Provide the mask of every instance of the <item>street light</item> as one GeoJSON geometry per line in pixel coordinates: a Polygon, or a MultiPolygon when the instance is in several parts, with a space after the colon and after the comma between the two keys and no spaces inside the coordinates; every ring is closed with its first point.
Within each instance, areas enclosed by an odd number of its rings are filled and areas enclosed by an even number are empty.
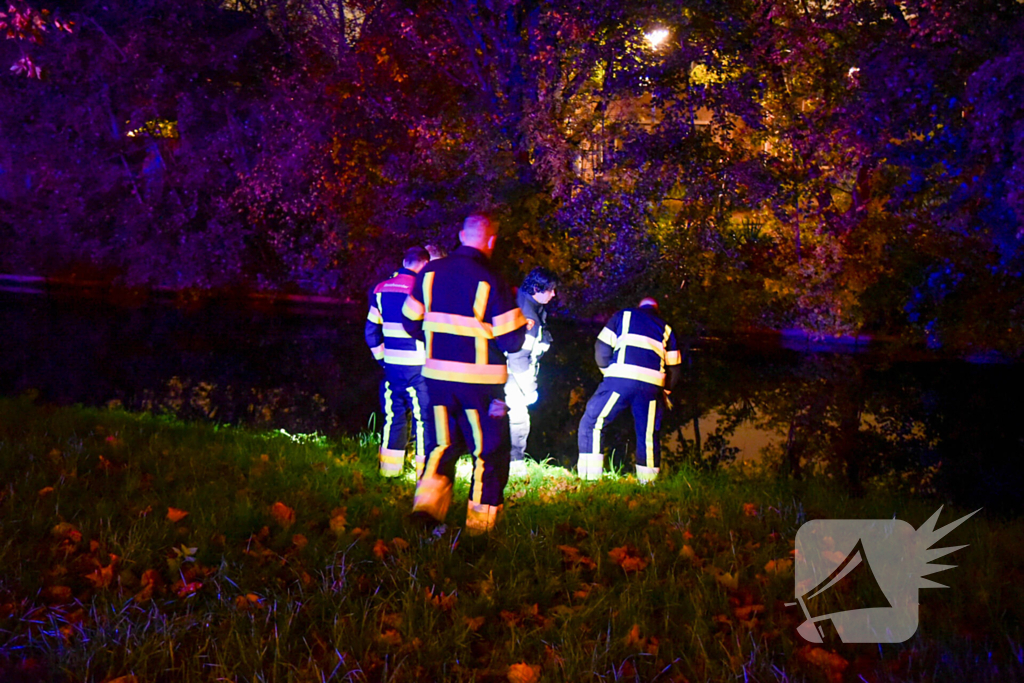
{"type": "Polygon", "coordinates": [[[657,28],[645,33],[645,39],[651,49],[656,49],[663,45],[666,42],[670,35],[670,30],[663,28],[657,28]]]}

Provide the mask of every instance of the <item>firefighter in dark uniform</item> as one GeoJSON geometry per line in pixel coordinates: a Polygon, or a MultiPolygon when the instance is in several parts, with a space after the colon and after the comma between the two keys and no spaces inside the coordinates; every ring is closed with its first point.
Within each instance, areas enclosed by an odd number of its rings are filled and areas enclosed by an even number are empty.
{"type": "Polygon", "coordinates": [[[380,389],[380,397],[384,420],[379,456],[380,475],[387,477],[398,477],[404,466],[411,422],[415,440],[415,463],[417,476],[421,473],[425,462],[425,450],[422,414],[427,405],[427,389],[421,371],[426,356],[423,343],[412,338],[403,327],[402,308],[406,298],[412,290],[416,275],[429,261],[429,253],[421,247],[412,247],[405,252],[402,267],[392,277],[377,284],[370,293],[370,305],[365,328],[365,339],[374,357],[386,371],[380,389]]]}
{"type": "Polygon", "coordinates": [[[551,335],[547,325],[547,313],[545,307],[556,296],[557,276],[548,269],[539,267],[530,271],[519,288],[517,296],[517,303],[527,321],[526,338],[520,351],[508,355],[509,378],[505,386],[505,398],[509,411],[511,446],[510,475],[515,476],[525,474],[525,452],[530,429],[529,407],[538,401],[538,389],[537,380],[540,360],[551,346],[551,335]]]}
{"type": "Polygon", "coordinates": [[[604,378],[593,397],[589,400],[578,430],[579,459],[578,464],[579,477],[587,480],[600,479],[603,467],[601,436],[603,427],[627,407],[632,408],[636,434],[636,471],[638,482],[649,483],[656,479],[660,463],[659,432],[664,403],[679,377],[681,357],[673,330],[658,316],[658,304],[653,298],[643,298],[638,307],[623,310],[615,314],[599,334],[595,347],[595,356],[604,378]]]}
{"type": "Polygon", "coordinates": [[[519,351],[524,342],[526,321],[513,299],[511,289],[487,267],[497,237],[497,225],[490,217],[476,213],[467,218],[459,235],[461,246],[445,258],[429,263],[418,276],[403,309],[408,333],[425,341],[427,355],[423,370],[432,404],[425,417],[427,453],[426,467],[416,486],[413,515],[433,524],[444,522],[451,499],[457,458],[469,451],[474,458],[466,525],[467,532],[474,535],[493,530],[503,508],[504,490],[509,474],[509,425],[503,395],[507,375],[506,354],[519,351]]]}

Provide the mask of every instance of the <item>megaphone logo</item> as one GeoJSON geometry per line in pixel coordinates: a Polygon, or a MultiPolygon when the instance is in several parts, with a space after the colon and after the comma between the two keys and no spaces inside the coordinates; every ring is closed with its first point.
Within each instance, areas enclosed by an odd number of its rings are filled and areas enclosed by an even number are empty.
{"type": "Polygon", "coordinates": [[[941,506],[918,530],[902,520],[817,520],[805,523],[798,531],[795,544],[795,592],[798,603],[806,619],[796,630],[804,639],[813,643],[821,643],[834,635],[846,643],[900,643],[912,637],[918,628],[918,589],[928,587],[946,587],[923,577],[956,566],[929,564],[934,560],[967,546],[959,546],[931,549],[934,544],[977,512],[973,512],[937,530],[935,526],[941,511],[941,506]]]}

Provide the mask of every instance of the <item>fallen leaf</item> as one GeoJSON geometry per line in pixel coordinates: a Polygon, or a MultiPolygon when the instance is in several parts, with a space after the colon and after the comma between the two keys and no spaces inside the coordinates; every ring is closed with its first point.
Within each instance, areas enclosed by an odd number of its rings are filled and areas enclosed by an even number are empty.
{"type": "Polygon", "coordinates": [[[337,535],[341,535],[345,531],[346,525],[346,508],[337,508],[331,512],[331,518],[329,523],[331,531],[337,535]]]}
{"type": "Polygon", "coordinates": [[[381,539],[378,539],[375,543],[373,549],[373,553],[379,560],[383,560],[390,552],[388,548],[387,543],[381,539]]]}
{"type": "Polygon", "coordinates": [[[580,553],[579,549],[572,546],[560,545],[556,547],[562,552],[563,558],[563,562],[574,567],[582,566],[588,569],[595,569],[597,565],[595,561],[589,557],[580,553]]]}
{"type": "Polygon", "coordinates": [[[690,545],[684,545],[680,551],[679,556],[685,558],[689,560],[693,560],[697,557],[695,552],[690,545]]]}
{"type": "Polygon", "coordinates": [[[467,626],[471,631],[476,632],[484,623],[486,619],[484,616],[469,618],[471,617],[464,617],[464,621],[467,626]]]}
{"type": "Polygon", "coordinates": [[[435,596],[432,593],[430,588],[425,589],[427,602],[440,609],[443,611],[450,611],[454,606],[457,600],[457,596],[454,594],[447,595],[443,592],[435,596]]]}
{"type": "Polygon", "coordinates": [[[724,587],[730,590],[734,590],[738,589],[738,576],[728,572],[723,572],[715,574],[715,580],[724,587]]]}
{"type": "Polygon", "coordinates": [[[397,630],[391,629],[386,629],[378,638],[379,641],[387,645],[394,646],[399,646],[402,642],[402,636],[397,630]]]}
{"type": "Polygon", "coordinates": [[[308,545],[308,541],[307,537],[302,534],[295,534],[292,539],[292,543],[298,550],[302,550],[304,548],[308,545]]]}
{"type": "Polygon", "coordinates": [[[631,573],[640,571],[646,568],[649,563],[648,559],[640,556],[634,547],[627,545],[610,550],[608,554],[611,559],[615,562],[627,573],[631,573]]]}
{"type": "Polygon", "coordinates": [[[172,507],[168,507],[166,518],[173,523],[177,523],[189,514],[189,512],[179,509],[172,507]]]}
{"type": "Polygon", "coordinates": [[[798,657],[811,664],[823,670],[829,683],[842,683],[843,671],[848,667],[849,663],[846,659],[836,653],[827,651],[822,648],[809,645],[797,651],[798,657]]]}
{"type": "Polygon", "coordinates": [[[175,585],[175,593],[179,598],[183,598],[193,594],[203,586],[202,582],[177,582],[175,585]]]}
{"type": "Polygon", "coordinates": [[[409,549],[410,545],[407,541],[399,537],[395,537],[392,541],[392,544],[396,551],[401,552],[409,549]]]}
{"type": "Polygon", "coordinates": [[[792,569],[794,560],[786,558],[784,559],[774,559],[765,564],[765,571],[770,574],[780,575],[789,573],[792,569]]]}
{"type": "Polygon", "coordinates": [[[72,592],[71,588],[67,586],[58,585],[56,586],[48,586],[42,590],[42,596],[47,602],[56,603],[69,602],[72,597],[72,592]]]}
{"type": "Polygon", "coordinates": [[[38,497],[44,497],[49,495],[54,492],[54,487],[48,486],[43,488],[38,491],[38,497]]]}
{"type": "Polygon", "coordinates": [[[518,663],[510,665],[507,675],[507,680],[511,683],[536,683],[540,678],[541,667],[538,665],[532,665],[525,663],[518,663]]]}
{"type": "Polygon", "coordinates": [[[751,503],[742,503],[742,509],[745,516],[751,517],[755,517],[759,516],[758,510],[756,505],[751,503]]]}
{"type": "Polygon", "coordinates": [[[624,639],[624,645],[628,648],[638,647],[639,650],[644,643],[644,639],[640,635],[640,628],[638,624],[634,624],[631,630],[624,639]]]}
{"type": "Polygon", "coordinates": [[[278,524],[287,529],[295,522],[296,518],[294,510],[283,503],[279,501],[273,504],[270,511],[271,515],[278,524]]]}

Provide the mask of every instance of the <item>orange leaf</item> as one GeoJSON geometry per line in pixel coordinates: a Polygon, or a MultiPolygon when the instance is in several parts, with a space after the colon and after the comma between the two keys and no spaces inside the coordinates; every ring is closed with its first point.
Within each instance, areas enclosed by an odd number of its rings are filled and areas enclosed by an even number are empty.
{"type": "Polygon", "coordinates": [[[270,511],[271,515],[282,527],[287,528],[294,524],[296,518],[294,509],[291,508],[279,501],[273,504],[270,511]]]}
{"type": "Polygon", "coordinates": [[[507,675],[507,680],[511,683],[535,683],[540,680],[541,667],[538,665],[531,665],[524,663],[518,663],[510,665],[507,675]]]}
{"type": "Polygon", "coordinates": [[[471,631],[476,632],[484,623],[486,618],[482,616],[470,618],[471,617],[464,617],[464,621],[468,627],[471,631]]]}
{"type": "Polygon", "coordinates": [[[43,488],[38,491],[38,497],[44,497],[54,492],[54,488],[52,486],[48,486],[43,488]]]}
{"type": "Polygon", "coordinates": [[[173,523],[177,523],[189,514],[189,512],[179,509],[172,507],[168,507],[166,518],[173,523]]]}
{"type": "Polygon", "coordinates": [[[71,588],[66,586],[50,586],[43,589],[42,594],[47,601],[52,603],[67,602],[71,600],[72,594],[71,588]]]}
{"type": "Polygon", "coordinates": [[[308,539],[302,534],[294,534],[292,540],[293,544],[297,549],[301,550],[308,545],[308,539]]]}
{"type": "Polygon", "coordinates": [[[379,539],[375,543],[373,549],[373,553],[378,559],[383,560],[388,553],[390,552],[386,543],[383,540],[379,539]]]}
{"type": "Polygon", "coordinates": [[[643,638],[640,635],[640,628],[638,624],[634,624],[631,630],[624,639],[624,643],[626,647],[640,646],[642,648],[645,643],[643,638]]]}
{"type": "Polygon", "coordinates": [[[395,537],[392,541],[392,545],[394,546],[395,550],[401,552],[409,549],[410,545],[407,541],[399,537],[395,537]]]}
{"type": "Polygon", "coordinates": [[[386,629],[378,638],[381,642],[387,645],[394,646],[398,646],[402,644],[402,636],[396,629],[386,629]]]}
{"type": "Polygon", "coordinates": [[[346,508],[337,508],[331,512],[330,527],[331,531],[337,535],[339,535],[343,533],[346,527],[346,508]]]}
{"type": "Polygon", "coordinates": [[[197,591],[203,586],[202,582],[190,582],[184,583],[179,581],[176,585],[176,595],[181,598],[191,595],[197,591]]]}
{"type": "Polygon", "coordinates": [[[641,571],[649,564],[649,560],[640,556],[635,548],[627,545],[613,549],[608,553],[609,557],[621,567],[625,572],[630,573],[641,571]]]}
{"type": "Polygon", "coordinates": [[[765,566],[765,571],[770,574],[786,574],[792,570],[793,560],[787,558],[785,559],[770,560],[765,566]]]}
{"type": "Polygon", "coordinates": [[[843,672],[849,665],[848,661],[836,653],[827,651],[822,648],[808,645],[796,652],[800,658],[823,670],[829,683],[841,683],[843,678],[843,672]]]}
{"type": "Polygon", "coordinates": [[[741,505],[745,516],[753,517],[757,517],[759,513],[755,504],[749,503],[745,503],[741,505]]]}

